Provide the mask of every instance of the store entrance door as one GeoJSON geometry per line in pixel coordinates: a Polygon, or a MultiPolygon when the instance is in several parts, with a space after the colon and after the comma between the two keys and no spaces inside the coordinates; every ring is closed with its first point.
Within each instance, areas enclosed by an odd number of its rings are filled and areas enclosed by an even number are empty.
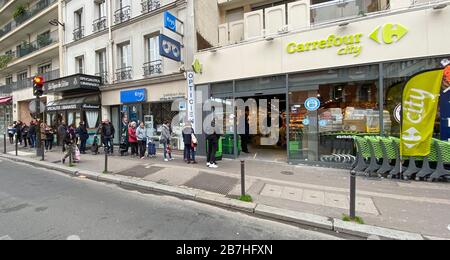
{"type": "MultiPolygon", "coordinates": [[[[245,107],[245,111],[236,111],[236,119],[235,135],[238,141],[235,145],[237,145],[237,153],[239,159],[247,159],[283,162],[287,162],[287,136],[286,111],[287,105],[286,94],[274,94],[270,95],[250,96],[236,98],[246,102],[252,99],[256,102],[256,108],[245,107]],[[272,124],[272,114],[275,114],[276,121],[278,126],[272,124]],[[267,110],[261,109],[263,103],[267,103],[267,110]],[[240,126],[241,122],[246,122],[244,126],[240,126]],[[274,99],[278,102],[273,102],[274,99]],[[243,116],[246,120],[242,119],[243,116]]],[[[225,138],[223,146],[225,149],[231,145],[232,140],[225,138]]]]}

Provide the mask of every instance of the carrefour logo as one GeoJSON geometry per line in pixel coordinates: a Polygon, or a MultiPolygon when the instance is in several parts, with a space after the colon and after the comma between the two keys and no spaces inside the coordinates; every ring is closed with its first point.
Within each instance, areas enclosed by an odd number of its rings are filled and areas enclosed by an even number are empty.
{"type": "Polygon", "coordinates": [[[386,44],[392,44],[392,43],[400,41],[408,32],[408,30],[403,26],[399,24],[393,24],[389,23],[382,26],[377,27],[370,35],[370,38],[376,42],[380,44],[383,42],[386,44]]]}
{"type": "Polygon", "coordinates": [[[364,48],[366,39],[369,38],[379,44],[385,44],[390,45],[401,40],[408,32],[408,29],[402,25],[398,24],[387,23],[381,26],[379,26],[369,35],[361,33],[357,33],[342,35],[330,34],[325,38],[302,42],[293,41],[288,43],[286,47],[287,54],[305,53],[308,52],[315,52],[323,50],[336,48],[336,52],[338,56],[350,55],[354,57],[360,56],[364,48]]]}

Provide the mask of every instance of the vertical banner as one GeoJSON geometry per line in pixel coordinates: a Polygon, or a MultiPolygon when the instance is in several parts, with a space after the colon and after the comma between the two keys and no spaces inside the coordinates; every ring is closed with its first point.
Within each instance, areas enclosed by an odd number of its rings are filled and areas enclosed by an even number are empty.
{"type": "Polygon", "coordinates": [[[450,141],[450,65],[446,67],[444,71],[443,86],[442,92],[440,100],[440,104],[441,126],[441,140],[448,141],[450,141]]]}
{"type": "Polygon", "coordinates": [[[193,128],[195,125],[195,92],[194,77],[195,73],[190,71],[188,72],[187,73],[187,82],[188,86],[187,93],[187,107],[188,119],[192,124],[193,128]]]}
{"type": "Polygon", "coordinates": [[[402,104],[402,117],[401,140],[401,155],[406,157],[411,156],[426,156],[430,155],[432,138],[434,129],[443,76],[443,69],[422,72],[412,77],[407,83],[403,91],[402,104]]]}

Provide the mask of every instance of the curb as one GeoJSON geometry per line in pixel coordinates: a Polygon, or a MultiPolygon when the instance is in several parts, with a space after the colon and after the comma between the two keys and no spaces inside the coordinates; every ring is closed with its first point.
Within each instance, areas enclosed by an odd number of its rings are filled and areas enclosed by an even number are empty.
{"type": "Polygon", "coordinates": [[[324,230],[358,237],[366,239],[374,237],[387,240],[413,240],[440,239],[419,234],[374,226],[358,224],[312,214],[305,213],[269,206],[262,204],[244,202],[226,197],[223,195],[182,187],[169,186],[136,178],[116,175],[104,174],[57,165],[28,158],[22,158],[4,154],[0,154],[1,158],[7,159],[18,162],[27,163],[37,167],[41,167],[73,175],[83,176],[92,180],[121,185],[126,187],[135,188],[194,201],[253,214],[257,216],[266,217],[275,220],[294,223],[324,230]]]}

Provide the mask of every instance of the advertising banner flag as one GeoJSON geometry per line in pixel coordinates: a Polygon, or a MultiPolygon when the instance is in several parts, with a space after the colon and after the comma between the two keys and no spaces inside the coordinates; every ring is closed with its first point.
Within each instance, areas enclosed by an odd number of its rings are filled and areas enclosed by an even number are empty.
{"type": "Polygon", "coordinates": [[[443,86],[442,93],[440,99],[440,106],[441,126],[441,140],[448,141],[450,141],[450,65],[449,65],[444,69],[444,73],[443,86]]]}
{"type": "Polygon", "coordinates": [[[443,76],[443,69],[439,69],[422,72],[412,77],[407,83],[403,91],[402,106],[401,150],[401,155],[406,157],[411,156],[429,156],[431,149],[431,145],[441,89],[443,76]]]}

